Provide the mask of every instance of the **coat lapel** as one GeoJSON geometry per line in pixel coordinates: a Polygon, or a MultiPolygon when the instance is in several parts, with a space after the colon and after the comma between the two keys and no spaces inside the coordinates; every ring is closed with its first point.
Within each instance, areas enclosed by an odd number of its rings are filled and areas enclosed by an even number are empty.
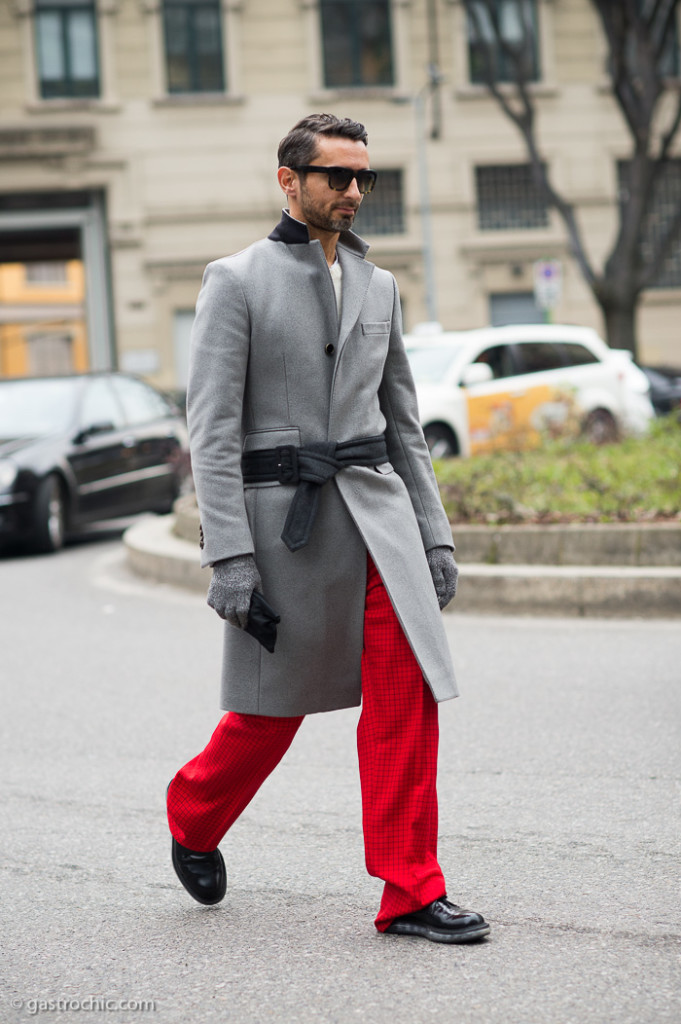
{"type": "Polygon", "coordinates": [[[338,351],[339,355],[352,329],[358,320],[370,283],[374,268],[373,264],[367,262],[362,258],[349,252],[339,245],[337,250],[342,272],[342,300],[338,339],[338,351]]]}

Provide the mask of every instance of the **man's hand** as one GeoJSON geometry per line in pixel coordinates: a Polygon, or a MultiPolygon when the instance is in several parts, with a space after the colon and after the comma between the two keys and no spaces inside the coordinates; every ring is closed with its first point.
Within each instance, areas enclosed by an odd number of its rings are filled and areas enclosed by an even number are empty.
{"type": "Polygon", "coordinates": [[[449,547],[439,546],[426,551],[426,555],[436,592],[440,609],[444,608],[456,595],[458,576],[458,568],[452,551],[449,547]]]}
{"type": "Polygon", "coordinates": [[[262,582],[252,554],[234,557],[216,562],[213,566],[213,573],[206,602],[216,611],[218,615],[232,625],[242,629],[246,626],[252,594],[254,590],[261,590],[262,582]]]}

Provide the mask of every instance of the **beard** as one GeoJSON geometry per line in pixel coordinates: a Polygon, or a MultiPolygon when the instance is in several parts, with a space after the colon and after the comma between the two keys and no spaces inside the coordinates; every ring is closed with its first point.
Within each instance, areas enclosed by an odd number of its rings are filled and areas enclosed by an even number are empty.
{"type": "MultiPolygon", "coordinates": [[[[301,190],[300,204],[302,213],[307,223],[319,230],[331,232],[338,232],[351,229],[358,207],[356,207],[351,215],[339,214],[331,208],[323,207],[321,203],[312,199],[304,185],[301,190]]],[[[346,201],[342,204],[346,206],[351,205],[346,201]]]]}

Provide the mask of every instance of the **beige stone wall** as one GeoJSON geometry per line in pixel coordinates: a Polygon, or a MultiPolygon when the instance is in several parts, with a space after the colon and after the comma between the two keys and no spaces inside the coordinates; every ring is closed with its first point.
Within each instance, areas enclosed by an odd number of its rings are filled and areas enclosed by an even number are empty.
{"type": "MultiPolygon", "coordinates": [[[[97,146],[88,154],[0,162],[0,192],[100,188],[106,191],[117,349],[120,354],[155,349],[160,367],[151,379],[170,388],[177,382],[172,333],[173,311],[192,308],[206,261],[239,249],[267,233],[280,214],[281,198],[275,180],[277,141],[302,114],[321,109],[358,118],[368,125],[373,166],[403,168],[407,208],[405,234],[370,238],[372,259],[397,274],[409,327],[426,316],[415,119],[411,96],[425,84],[427,60],[426,0],[394,0],[398,85],[383,92],[330,93],[322,91],[315,5],[307,0],[224,0],[228,93],[223,98],[165,96],[159,0],[99,0],[104,96],[98,103],[38,102],[32,53],[30,0],[6,0],[0,4],[0,127],[95,126],[97,146]]],[[[564,291],[554,319],[601,327],[600,314],[567,250],[565,232],[555,213],[544,230],[482,233],[476,226],[474,166],[526,160],[520,137],[484,90],[468,84],[463,11],[459,0],[438,0],[440,62],[443,74],[441,138],[426,141],[439,319],[447,329],[486,324],[489,293],[532,290],[532,261],[546,256],[563,260],[564,291]]],[[[628,136],[607,90],[603,69],[604,46],[588,0],[540,0],[543,82],[536,88],[541,144],[557,184],[576,205],[591,257],[597,265],[608,251],[615,225],[615,160],[629,152],[628,136]]],[[[681,310],[681,289],[647,295],[639,317],[642,359],[681,364],[677,324],[681,310]]]]}

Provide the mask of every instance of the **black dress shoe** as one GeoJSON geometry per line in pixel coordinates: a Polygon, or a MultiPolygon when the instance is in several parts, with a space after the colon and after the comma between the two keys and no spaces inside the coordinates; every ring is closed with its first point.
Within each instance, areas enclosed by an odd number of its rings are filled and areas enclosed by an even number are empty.
{"type": "Polygon", "coordinates": [[[451,903],[445,896],[434,901],[419,911],[396,918],[386,929],[386,933],[393,934],[420,936],[436,942],[453,943],[466,943],[480,940],[489,934],[491,928],[480,914],[465,910],[451,903]]]}
{"type": "Polygon", "coordinates": [[[222,855],[218,849],[208,852],[195,852],[183,846],[172,837],[172,863],[179,880],[194,899],[205,905],[212,905],[222,901],[226,891],[226,870],[222,855]]]}

